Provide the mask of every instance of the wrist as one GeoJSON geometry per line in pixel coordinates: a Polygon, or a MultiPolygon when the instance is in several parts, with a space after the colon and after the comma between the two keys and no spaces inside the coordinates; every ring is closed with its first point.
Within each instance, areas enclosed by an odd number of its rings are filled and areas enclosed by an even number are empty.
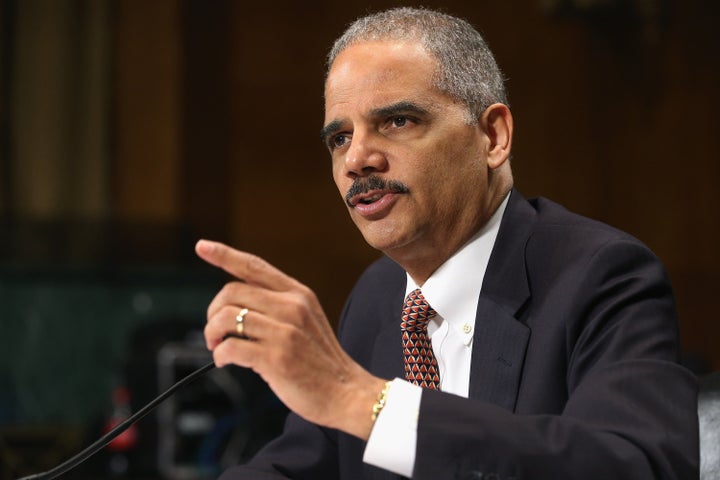
{"type": "Polygon", "coordinates": [[[386,403],[388,393],[392,382],[387,380],[383,389],[378,395],[376,402],[373,406],[371,414],[371,419],[373,423],[376,421],[378,416],[384,407],[386,403]]]}
{"type": "Polygon", "coordinates": [[[378,410],[377,414],[383,407],[378,407],[379,397],[384,397],[383,390],[387,395],[387,389],[388,381],[368,374],[366,379],[354,387],[351,387],[344,396],[343,408],[339,409],[340,415],[337,420],[336,428],[359,438],[363,440],[367,440],[373,427],[376,415],[373,415],[373,411],[378,410]]]}

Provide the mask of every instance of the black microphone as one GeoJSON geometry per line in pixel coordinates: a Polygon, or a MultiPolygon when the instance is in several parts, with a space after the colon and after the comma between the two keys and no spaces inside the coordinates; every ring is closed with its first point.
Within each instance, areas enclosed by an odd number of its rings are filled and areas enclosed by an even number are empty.
{"type": "Polygon", "coordinates": [[[199,368],[177,382],[145,406],[79,453],[56,467],[48,471],[23,477],[17,480],[48,480],[56,478],[76,467],[88,459],[125,431],[133,424],[144,416],[169,397],[179,389],[195,380],[208,371],[215,367],[214,361],[206,365],[199,368]]]}

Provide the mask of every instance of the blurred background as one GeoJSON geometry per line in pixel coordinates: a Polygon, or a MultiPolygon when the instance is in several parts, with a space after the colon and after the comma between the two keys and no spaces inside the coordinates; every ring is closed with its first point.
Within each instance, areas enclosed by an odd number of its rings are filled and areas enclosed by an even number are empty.
{"type": "MultiPolygon", "coordinates": [[[[356,277],[379,254],[368,247],[351,223],[331,179],[329,157],[317,136],[323,120],[324,57],[333,39],[357,16],[380,9],[420,2],[387,1],[96,0],[0,0],[0,480],[47,470],[85,445],[182,376],[210,360],[201,343],[206,305],[227,278],[195,259],[192,246],[199,237],[213,238],[257,254],[314,288],[334,322],[356,277]]],[[[516,129],[513,160],[516,184],[526,196],[544,196],[636,235],[664,261],[676,290],[686,363],[698,373],[720,368],[719,325],[714,298],[720,288],[720,161],[720,41],[717,34],[720,5],[716,0],[429,0],[421,3],[467,18],[483,32],[507,78],[516,129]]],[[[285,411],[260,380],[241,369],[216,370],[186,389],[67,478],[214,478],[223,467],[245,459],[278,431],[285,411]]]]}

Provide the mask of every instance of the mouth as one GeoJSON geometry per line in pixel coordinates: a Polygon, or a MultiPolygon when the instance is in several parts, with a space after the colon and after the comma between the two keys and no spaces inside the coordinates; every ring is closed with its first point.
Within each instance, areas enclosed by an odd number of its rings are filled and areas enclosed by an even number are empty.
{"type": "Polygon", "coordinates": [[[401,192],[397,192],[393,190],[387,190],[379,191],[375,190],[364,194],[355,195],[349,199],[348,204],[354,213],[368,220],[379,220],[389,214],[401,196],[401,192]]]}
{"type": "Polygon", "coordinates": [[[356,178],[346,195],[345,199],[348,207],[353,208],[371,205],[382,200],[386,197],[392,197],[396,194],[409,193],[409,188],[404,184],[396,180],[386,180],[376,175],[372,175],[366,178],[356,178]]]}
{"type": "Polygon", "coordinates": [[[354,207],[359,204],[364,205],[369,205],[379,200],[389,193],[395,193],[390,191],[374,191],[366,193],[357,195],[350,198],[347,202],[349,206],[354,207]]]}

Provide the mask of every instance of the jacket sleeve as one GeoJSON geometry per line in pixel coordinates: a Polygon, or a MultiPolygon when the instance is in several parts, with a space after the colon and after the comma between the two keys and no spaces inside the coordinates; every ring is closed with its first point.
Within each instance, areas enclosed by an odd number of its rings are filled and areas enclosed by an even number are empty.
{"type": "MultiPolygon", "coordinates": [[[[560,324],[565,347],[561,363],[567,368],[556,372],[563,378],[567,399],[561,411],[551,414],[540,412],[515,412],[483,402],[432,391],[423,392],[418,427],[418,451],[413,478],[420,480],[443,479],[577,479],[678,480],[698,478],[698,457],[697,390],[695,377],[678,364],[678,329],[672,292],[660,262],[645,247],[634,241],[613,241],[603,245],[582,264],[575,262],[572,271],[537,272],[529,265],[529,275],[534,291],[530,304],[523,312],[522,322],[531,326],[530,342],[540,342],[536,329],[560,324]]],[[[533,370],[526,362],[523,375],[533,370]]],[[[556,354],[546,349],[547,357],[556,354]]]]}

